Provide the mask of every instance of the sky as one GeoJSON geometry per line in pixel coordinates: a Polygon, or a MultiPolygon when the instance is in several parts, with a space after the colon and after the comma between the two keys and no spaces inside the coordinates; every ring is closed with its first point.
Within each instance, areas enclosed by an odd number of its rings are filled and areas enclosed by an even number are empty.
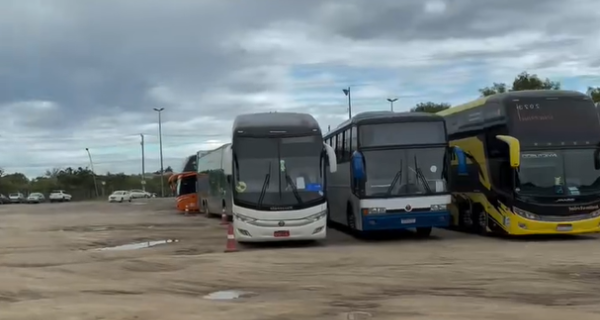
{"type": "Polygon", "coordinates": [[[503,0],[241,0],[0,0],[0,167],[7,172],[19,171],[33,178],[52,168],[90,166],[85,148],[89,148],[96,172],[141,173],[141,133],[145,136],[146,172],[159,170],[158,115],[152,108],[162,108],[162,122],[164,165],[180,169],[186,157],[200,150],[214,149],[230,140],[231,124],[237,114],[274,111],[308,112],[318,120],[324,131],[348,118],[347,99],[341,89],[352,87],[352,113],[390,109],[388,98],[398,98],[394,105],[395,111],[406,111],[419,102],[463,103],[478,97],[478,89],[496,82],[511,82],[518,73],[525,71],[562,82],[563,88],[584,91],[589,86],[600,86],[600,12],[592,0],[547,0],[541,1],[503,0]]]}

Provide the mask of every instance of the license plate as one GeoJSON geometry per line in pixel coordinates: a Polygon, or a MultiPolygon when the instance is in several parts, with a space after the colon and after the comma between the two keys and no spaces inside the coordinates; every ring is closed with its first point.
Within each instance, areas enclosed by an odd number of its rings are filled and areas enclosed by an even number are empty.
{"type": "Polygon", "coordinates": [[[558,231],[564,231],[562,232],[568,231],[572,231],[572,225],[558,225],[556,229],[558,231]]]}
{"type": "Polygon", "coordinates": [[[274,237],[288,237],[290,236],[290,232],[286,230],[287,231],[275,231],[274,233],[274,237]]]}
{"type": "Polygon", "coordinates": [[[416,219],[402,219],[401,222],[403,224],[412,224],[416,222],[416,219]]]}

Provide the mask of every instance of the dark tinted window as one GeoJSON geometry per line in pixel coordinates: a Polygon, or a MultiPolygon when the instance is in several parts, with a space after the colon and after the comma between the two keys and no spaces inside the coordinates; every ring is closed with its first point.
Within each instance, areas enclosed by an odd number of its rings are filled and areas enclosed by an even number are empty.
{"type": "Polygon", "coordinates": [[[359,127],[360,133],[360,147],[379,146],[406,145],[425,144],[438,144],[446,142],[446,134],[444,128],[444,122],[418,122],[388,123],[363,125],[359,127]]]}
{"type": "Polygon", "coordinates": [[[592,101],[570,98],[559,98],[555,99],[521,99],[509,102],[507,108],[511,126],[510,134],[518,138],[524,146],[536,144],[541,145],[560,145],[587,144],[585,143],[596,144],[600,139],[600,123],[596,109],[592,101]]]}

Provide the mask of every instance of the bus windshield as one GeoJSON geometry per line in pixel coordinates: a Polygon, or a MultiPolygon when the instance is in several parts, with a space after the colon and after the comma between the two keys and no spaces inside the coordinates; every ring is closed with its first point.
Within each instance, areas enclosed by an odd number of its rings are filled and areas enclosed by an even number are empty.
{"type": "Polygon", "coordinates": [[[287,210],[302,207],[308,204],[313,205],[316,200],[324,200],[323,163],[321,159],[323,145],[320,136],[308,136],[310,137],[278,138],[237,138],[234,143],[234,201],[238,204],[268,210],[287,210]]]}
{"type": "Polygon", "coordinates": [[[443,144],[447,143],[447,137],[444,122],[440,121],[431,121],[427,122],[412,122],[392,123],[368,124],[359,126],[360,134],[360,147],[379,147],[384,146],[407,145],[438,144],[443,144]]]}
{"type": "Polygon", "coordinates": [[[183,175],[178,178],[178,179],[176,192],[177,196],[181,196],[189,194],[192,194],[196,192],[196,175],[183,175]]]}
{"type": "Polygon", "coordinates": [[[594,149],[574,149],[570,150],[539,151],[533,152],[522,152],[521,157],[521,164],[517,174],[516,185],[516,192],[522,195],[535,196],[552,196],[552,197],[585,195],[597,193],[600,193],[600,170],[596,170],[594,166],[594,149]]]}
{"type": "Polygon", "coordinates": [[[447,192],[446,183],[443,176],[443,172],[446,148],[442,147],[434,148],[394,149],[363,151],[366,165],[366,174],[365,197],[391,197],[417,195],[427,195],[443,193],[447,192]]]}

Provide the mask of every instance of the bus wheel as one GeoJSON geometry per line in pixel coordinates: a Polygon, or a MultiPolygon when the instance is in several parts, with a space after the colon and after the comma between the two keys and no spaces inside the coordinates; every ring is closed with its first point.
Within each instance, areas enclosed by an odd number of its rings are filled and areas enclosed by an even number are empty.
{"type": "Polygon", "coordinates": [[[474,212],[473,216],[475,221],[474,226],[475,231],[479,234],[484,236],[488,234],[488,222],[489,217],[486,211],[482,208],[476,207],[475,209],[474,207],[474,212]]]}
{"type": "Polygon", "coordinates": [[[464,231],[472,231],[474,222],[473,221],[473,212],[472,207],[470,203],[461,203],[459,207],[459,227],[464,231]]]}
{"type": "Polygon", "coordinates": [[[416,228],[416,235],[419,237],[425,238],[430,236],[432,232],[433,227],[423,227],[419,228],[416,228]]]}
{"type": "Polygon", "coordinates": [[[351,206],[347,206],[347,225],[350,230],[351,228],[351,231],[356,231],[356,218],[353,211],[351,206]]]}

